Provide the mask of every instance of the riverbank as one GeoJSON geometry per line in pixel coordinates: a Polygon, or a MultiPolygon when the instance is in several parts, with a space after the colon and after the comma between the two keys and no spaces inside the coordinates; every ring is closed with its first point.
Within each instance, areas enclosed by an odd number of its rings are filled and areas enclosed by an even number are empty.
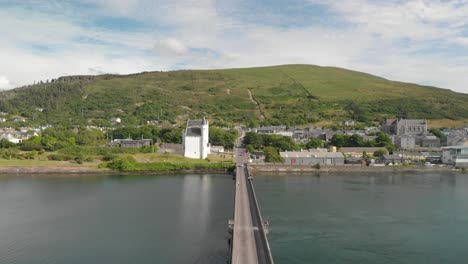
{"type": "Polygon", "coordinates": [[[23,175],[131,175],[164,174],[203,174],[207,173],[226,174],[230,173],[227,169],[219,168],[188,169],[182,170],[163,170],[155,171],[157,170],[125,171],[118,171],[106,169],[92,168],[94,167],[75,165],[77,166],[0,166],[0,176],[23,175]]]}
{"type": "MultiPolygon", "coordinates": [[[[73,164],[71,165],[44,165],[40,166],[34,165],[27,166],[23,165],[16,165],[0,166],[0,176],[5,175],[74,175],[132,175],[165,174],[203,174],[207,173],[226,174],[233,173],[230,169],[221,167],[217,168],[192,168],[182,169],[154,170],[148,169],[121,171],[102,168],[95,166],[73,164]]],[[[397,173],[404,172],[417,172],[421,173],[436,172],[467,172],[467,170],[457,169],[452,166],[433,166],[429,167],[415,166],[387,166],[383,167],[363,166],[321,166],[319,170],[313,166],[300,166],[276,164],[249,164],[248,170],[252,175],[259,174],[283,174],[328,173],[343,173],[356,172],[354,173],[391,172],[397,173]]]]}
{"type": "Polygon", "coordinates": [[[458,169],[453,166],[441,166],[437,165],[431,166],[382,166],[326,166],[322,165],[319,169],[314,166],[288,165],[280,164],[248,164],[249,172],[253,175],[260,173],[265,174],[265,173],[272,174],[290,174],[313,173],[341,173],[356,172],[360,173],[371,172],[392,172],[396,173],[403,172],[418,172],[422,173],[427,172],[462,172],[467,171],[460,168],[458,169]]]}

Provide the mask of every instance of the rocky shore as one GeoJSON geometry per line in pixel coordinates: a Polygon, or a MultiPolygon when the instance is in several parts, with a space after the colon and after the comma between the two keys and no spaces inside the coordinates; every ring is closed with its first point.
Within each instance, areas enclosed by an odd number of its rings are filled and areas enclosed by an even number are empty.
{"type": "Polygon", "coordinates": [[[319,169],[314,166],[289,165],[279,164],[249,164],[249,170],[251,174],[262,174],[269,173],[267,174],[304,173],[342,173],[355,172],[359,173],[368,172],[393,172],[397,173],[402,172],[418,172],[422,173],[433,172],[462,172],[467,171],[460,168],[456,168],[453,166],[442,165],[424,166],[363,166],[359,165],[355,166],[321,166],[319,169]]]}

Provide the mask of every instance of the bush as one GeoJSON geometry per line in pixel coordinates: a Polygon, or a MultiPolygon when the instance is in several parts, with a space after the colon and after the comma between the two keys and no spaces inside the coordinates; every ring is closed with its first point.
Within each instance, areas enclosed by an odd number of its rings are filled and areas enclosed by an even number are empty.
{"type": "Polygon", "coordinates": [[[127,156],[117,159],[113,160],[112,162],[108,163],[108,168],[109,168],[120,171],[130,171],[135,170],[135,163],[136,163],[135,159],[131,156],[127,156]]]}
{"type": "Polygon", "coordinates": [[[1,155],[3,159],[7,159],[8,160],[12,158],[19,158],[21,156],[17,150],[15,149],[6,149],[1,152],[1,155]]]}
{"type": "Polygon", "coordinates": [[[55,154],[51,154],[47,156],[48,160],[63,161],[69,161],[75,159],[72,156],[68,155],[55,154]]]}
{"type": "Polygon", "coordinates": [[[143,153],[153,153],[157,152],[158,148],[157,147],[153,145],[148,145],[150,146],[144,146],[140,148],[140,151],[143,153]]]}
{"type": "Polygon", "coordinates": [[[106,154],[102,157],[102,161],[111,161],[117,158],[117,156],[112,154],[106,154]]]}
{"type": "Polygon", "coordinates": [[[321,169],[321,167],[320,163],[317,163],[315,166],[315,167],[317,170],[321,169]]]}

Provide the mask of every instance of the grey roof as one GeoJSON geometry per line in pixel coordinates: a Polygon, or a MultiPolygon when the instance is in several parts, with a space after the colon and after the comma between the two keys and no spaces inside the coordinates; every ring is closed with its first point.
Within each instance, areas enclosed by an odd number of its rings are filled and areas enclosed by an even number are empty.
{"type": "Polygon", "coordinates": [[[387,148],[383,147],[342,147],[338,149],[340,150],[338,151],[346,153],[354,152],[357,153],[362,153],[365,151],[368,153],[372,153],[378,150],[385,149],[387,148]]]}
{"type": "Polygon", "coordinates": [[[115,139],[114,142],[126,143],[130,143],[145,142],[150,142],[153,140],[149,139],[139,139],[135,140],[131,139],[115,139]]]}
{"type": "Polygon", "coordinates": [[[201,128],[197,127],[188,127],[186,131],[186,136],[201,136],[201,128]]]}
{"type": "Polygon", "coordinates": [[[384,159],[389,160],[393,160],[391,159],[398,160],[402,159],[400,156],[396,155],[383,155],[384,159]]]}
{"type": "Polygon", "coordinates": [[[426,124],[426,120],[424,119],[401,119],[397,122],[402,123],[403,123],[411,125],[415,125],[426,124]]]}
{"type": "Polygon", "coordinates": [[[342,158],[344,157],[342,153],[338,152],[310,152],[302,151],[304,152],[296,151],[289,151],[285,152],[280,152],[280,156],[283,157],[288,157],[305,158],[309,157],[318,158],[342,158]]]}
{"type": "Polygon", "coordinates": [[[203,120],[188,120],[187,127],[202,126],[203,122],[203,120]]]}
{"type": "Polygon", "coordinates": [[[468,149],[468,145],[462,145],[458,146],[452,146],[442,147],[442,149],[468,149]]]}

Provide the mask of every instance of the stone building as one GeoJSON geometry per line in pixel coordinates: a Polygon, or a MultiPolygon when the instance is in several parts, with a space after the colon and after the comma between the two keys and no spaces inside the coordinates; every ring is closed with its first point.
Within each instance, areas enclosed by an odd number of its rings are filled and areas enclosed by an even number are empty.
{"type": "Polygon", "coordinates": [[[420,135],[427,132],[427,120],[423,119],[388,119],[382,127],[382,131],[388,134],[393,135],[420,135]]]}

